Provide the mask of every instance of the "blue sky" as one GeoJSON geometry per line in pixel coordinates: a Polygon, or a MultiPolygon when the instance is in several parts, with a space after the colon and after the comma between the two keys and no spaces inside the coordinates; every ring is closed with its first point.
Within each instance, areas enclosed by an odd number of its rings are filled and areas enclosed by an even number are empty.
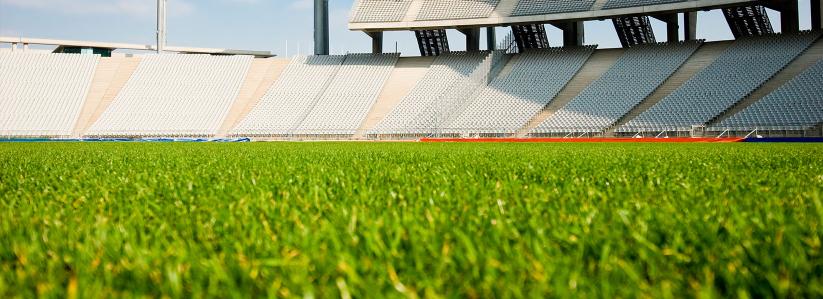
{"type": "MultiPolygon", "coordinates": [[[[312,52],[312,0],[169,0],[168,43],[174,46],[210,47],[255,50],[267,50],[279,55],[312,52]]],[[[45,38],[105,41],[144,44],[154,44],[155,25],[155,0],[0,0],[0,35],[45,38]]],[[[332,54],[370,51],[370,41],[363,33],[348,31],[346,26],[353,0],[330,0],[332,54]]],[[[698,36],[709,40],[731,39],[731,34],[720,11],[700,12],[698,36]]],[[[619,43],[610,22],[586,22],[587,44],[597,44],[603,47],[617,47],[619,43]]],[[[396,47],[405,55],[419,55],[412,32],[392,32],[385,35],[385,51],[393,51],[396,47]]],[[[800,0],[801,28],[809,28],[809,0],[800,0]]],[[[456,32],[449,32],[450,43],[453,50],[464,49],[462,35],[456,32]]],[[[551,44],[561,44],[559,31],[548,25],[551,44]]],[[[664,40],[665,30],[662,23],[654,21],[655,30],[660,41],[664,40]]],[[[775,28],[779,30],[779,14],[770,11],[775,28]]],[[[498,37],[503,36],[509,31],[505,28],[499,28],[498,37]]]]}

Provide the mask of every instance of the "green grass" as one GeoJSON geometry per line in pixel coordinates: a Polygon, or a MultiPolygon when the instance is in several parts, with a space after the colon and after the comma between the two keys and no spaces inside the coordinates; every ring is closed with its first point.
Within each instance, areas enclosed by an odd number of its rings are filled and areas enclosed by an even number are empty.
{"type": "Polygon", "coordinates": [[[480,298],[543,297],[823,297],[823,258],[820,251],[823,226],[823,145],[799,144],[393,144],[365,143],[181,144],[6,144],[0,144],[0,297],[251,297],[476,297],[480,298]]]}

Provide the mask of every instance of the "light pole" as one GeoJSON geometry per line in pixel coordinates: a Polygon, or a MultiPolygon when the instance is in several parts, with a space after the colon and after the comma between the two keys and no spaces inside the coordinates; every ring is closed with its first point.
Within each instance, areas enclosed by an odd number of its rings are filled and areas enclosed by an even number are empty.
{"type": "Polygon", "coordinates": [[[156,49],[158,54],[162,54],[165,49],[166,43],[166,11],[167,13],[166,5],[167,0],[157,0],[157,45],[156,49]]]}

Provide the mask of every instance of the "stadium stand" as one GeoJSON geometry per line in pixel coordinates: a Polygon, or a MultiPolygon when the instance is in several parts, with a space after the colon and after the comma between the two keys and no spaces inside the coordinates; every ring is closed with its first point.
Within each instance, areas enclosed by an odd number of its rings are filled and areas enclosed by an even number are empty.
{"type": "Polygon", "coordinates": [[[98,55],[54,54],[0,52],[0,137],[67,137],[71,135],[79,114],[84,102],[99,59],[98,55]]]}
{"type": "Polygon", "coordinates": [[[463,84],[488,56],[487,52],[470,53],[462,52],[454,52],[449,54],[438,56],[426,74],[416,85],[401,101],[369,134],[390,135],[423,135],[432,133],[438,124],[438,120],[442,119],[440,115],[442,102],[440,100],[450,91],[456,90],[455,86],[463,84]]]}
{"type": "Polygon", "coordinates": [[[479,90],[463,113],[444,128],[445,132],[463,135],[468,134],[512,134],[527,123],[530,119],[552,100],[580,69],[597,46],[588,46],[577,48],[560,48],[533,50],[528,51],[513,58],[509,62],[510,72],[504,71],[486,87],[479,90]]]}
{"type": "Polygon", "coordinates": [[[749,130],[753,129],[784,130],[804,130],[810,128],[823,121],[823,70],[823,61],[822,59],[791,81],[745,109],[718,124],[714,129],[719,130],[749,130]]]}
{"type": "Polygon", "coordinates": [[[334,55],[336,56],[296,56],[280,76],[277,81],[251,111],[235,128],[230,131],[230,136],[282,136],[291,134],[311,110],[322,95],[345,59],[345,56],[334,55]]]}
{"type": "Polygon", "coordinates": [[[149,55],[143,59],[135,72],[109,107],[89,129],[86,136],[103,137],[167,137],[186,136],[203,137],[214,136],[238,93],[253,58],[249,56],[172,55],[149,55]]]}
{"type": "Polygon", "coordinates": [[[685,42],[672,45],[662,44],[636,46],[628,49],[624,54],[605,74],[590,85],[576,97],[537,127],[532,133],[601,132],[611,125],[649,95],[685,62],[700,45],[700,42],[685,42]]]}
{"type": "Polygon", "coordinates": [[[572,1],[566,0],[519,0],[512,14],[514,16],[523,16],[545,14],[562,13],[584,11],[590,10],[595,2],[595,0],[576,0],[572,1]]]}
{"type": "Polygon", "coordinates": [[[423,5],[417,17],[417,20],[444,20],[461,19],[480,18],[489,17],[501,0],[423,0],[423,5]]]}
{"type": "Polygon", "coordinates": [[[690,1],[688,0],[608,0],[603,8],[606,9],[612,9],[629,7],[644,6],[653,5],[664,4],[690,1]]]}
{"type": "Polygon", "coordinates": [[[402,21],[412,1],[410,0],[359,0],[355,10],[351,19],[351,22],[355,23],[374,22],[395,22],[402,21]]]}
{"type": "Polygon", "coordinates": [[[739,39],[709,66],[697,74],[678,89],[655,105],[618,129],[617,132],[631,132],[690,131],[695,126],[701,126],[736,103],[768,80],[812,44],[820,36],[818,32],[807,32],[802,34],[780,35],[770,35],[739,39]]]}
{"type": "Polygon", "coordinates": [[[380,93],[394,66],[399,56],[398,54],[375,55],[371,54],[349,54],[334,78],[322,96],[294,133],[300,135],[353,135],[361,124],[380,93]]]}

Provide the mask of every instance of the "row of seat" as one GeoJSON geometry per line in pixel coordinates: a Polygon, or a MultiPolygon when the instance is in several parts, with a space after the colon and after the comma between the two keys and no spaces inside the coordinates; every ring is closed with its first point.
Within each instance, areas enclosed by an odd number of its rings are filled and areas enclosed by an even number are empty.
{"type": "Polygon", "coordinates": [[[129,80],[108,108],[89,129],[85,135],[99,137],[212,136],[216,134],[238,94],[253,59],[249,56],[172,55],[147,55],[141,62],[129,80]]]}
{"type": "Polygon", "coordinates": [[[420,135],[433,133],[434,128],[445,119],[442,113],[446,110],[443,99],[456,92],[462,90],[461,86],[466,84],[487,58],[488,52],[454,52],[436,57],[425,75],[413,88],[369,134],[415,134],[420,135]]]}
{"type": "Polygon", "coordinates": [[[520,0],[516,5],[514,11],[512,12],[512,16],[521,16],[545,14],[563,13],[585,11],[590,10],[595,2],[595,0],[576,0],[572,1],[566,0],[520,0]]]}
{"type": "Polygon", "coordinates": [[[99,59],[98,55],[24,53],[0,52],[0,137],[67,137],[71,135],[87,95],[99,59]]]}
{"type": "MultiPolygon", "coordinates": [[[[490,17],[498,7],[500,0],[418,0],[420,3],[415,20],[420,21],[484,18],[490,17]]],[[[408,13],[414,0],[359,0],[354,5],[351,23],[401,22],[408,13]]],[[[509,16],[523,16],[588,11],[594,9],[595,0],[518,0],[509,16]]],[[[607,0],[601,9],[612,9],[656,5],[691,1],[695,0],[607,0]]]]}
{"type": "Polygon", "coordinates": [[[758,129],[781,130],[798,130],[807,129],[823,122],[823,60],[821,60],[789,82],[772,93],[736,114],[722,121],[712,129],[717,130],[745,130],[758,129]]]}
{"type": "Polygon", "coordinates": [[[644,6],[656,5],[672,3],[685,2],[689,0],[608,0],[605,4],[603,8],[606,9],[611,9],[631,7],[644,6]]]}
{"type": "MultiPolygon", "coordinates": [[[[594,51],[593,47],[532,50],[521,54],[508,55],[501,52],[457,52],[436,57],[425,75],[373,129],[370,135],[491,134],[509,134],[517,132],[546,107],[579,71],[594,51]]],[[[147,55],[108,107],[84,135],[105,137],[137,137],[214,136],[227,117],[249,70],[252,58],[196,55],[147,55]]],[[[397,55],[350,54],[351,55],[295,57],[267,92],[229,133],[235,136],[354,135],[376,102],[398,59],[397,55]]],[[[792,34],[738,39],[707,66],[666,97],[621,127],[616,132],[683,131],[707,124],[770,79],[818,39],[820,33],[792,34]]],[[[71,135],[85,101],[99,57],[91,55],[0,53],[0,137],[44,136],[61,137],[71,135]]],[[[606,72],[535,128],[531,133],[602,132],[610,128],[670,77],[700,47],[700,42],[684,42],[670,45],[648,45],[629,48],[606,72]]],[[[823,65],[819,62],[764,98],[718,124],[715,128],[807,128],[823,121],[823,79],[823,65]]]]}
{"type": "Polygon", "coordinates": [[[779,35],[772,35],[740,39],[735,42],[710,65],[698,73],[671,94],[629,122],[617,129],[618,132],[672,131],[689,131],[695,126],[703,125],[732,106],[759,87],[787,65],[819,38],[820,32],[806,32],[801,34],[779,35]]]}
{"type": "Polygon", "coordinates": [[[501,0],[423,0],[423,4],[416,19],[421,21],[430,20],[441,20],[462,19],[479,18],[488,17],[496,8],[501,0]]]}
{"type": "Polygon", "coordinates": [[[654,91],[682,65],[696,50],[703,42],[684,42],[671,45],[667,44],[642,45],[627,49],[609,70],[587,87],[577,96],[538,126],[531,132],[538,133],[585,132],[601,132],[611,126],[654,91]]]}
{"type": "Polygon", "coordinates": [[[353,135],[359,127],[376,100],[383,86],[390,75],[399,55],[395,54],[376,55],[370,54],[351,54],[336,56],[321,56],[295,57],[276,82],[249,113],[230,133],[235,136],[338,135],[353,135]]]}
{"type": "Polygon", "coordinates": [[[595,46],[588,46],[579,48],[530,50],[520,55],[514,60],[510,62],[510,69],[506,70],[486,87],[476,92],[467,108],[457,117],[445,125],[442,129],[443,133],[462,134],[484,133],[497,134],[513,133],[522,127],[550,101],[554,98],[579,70],[594,51],[595,46]]]}
{"type": "Polygon", "coordinates": [[[364,54],[351,54],[346,56],[345,60],[337,74],[332,80],[328,87],[311,111],[301,123],[294,133],[300,135],[354,135],[359,128],[373,104],[377,99],[399,56],[395,54],[380,55],[364,54]]]}
{"type": "Polygon", "coordinates": [[[332,55],[328,56],[298,56],[293,59],[274,84],[239,124],[231,131],[231,135],[268,136],[287,135],[292,133],[311,110],[339,69],[345,59],[343,55],[332,55]]]}
{"type": "Polygon", "coordinates": [[[357,23],[380,22],[397,22],[402,21],[413,0],[359,0],[355,5],[351,21],[357,23]]]}

